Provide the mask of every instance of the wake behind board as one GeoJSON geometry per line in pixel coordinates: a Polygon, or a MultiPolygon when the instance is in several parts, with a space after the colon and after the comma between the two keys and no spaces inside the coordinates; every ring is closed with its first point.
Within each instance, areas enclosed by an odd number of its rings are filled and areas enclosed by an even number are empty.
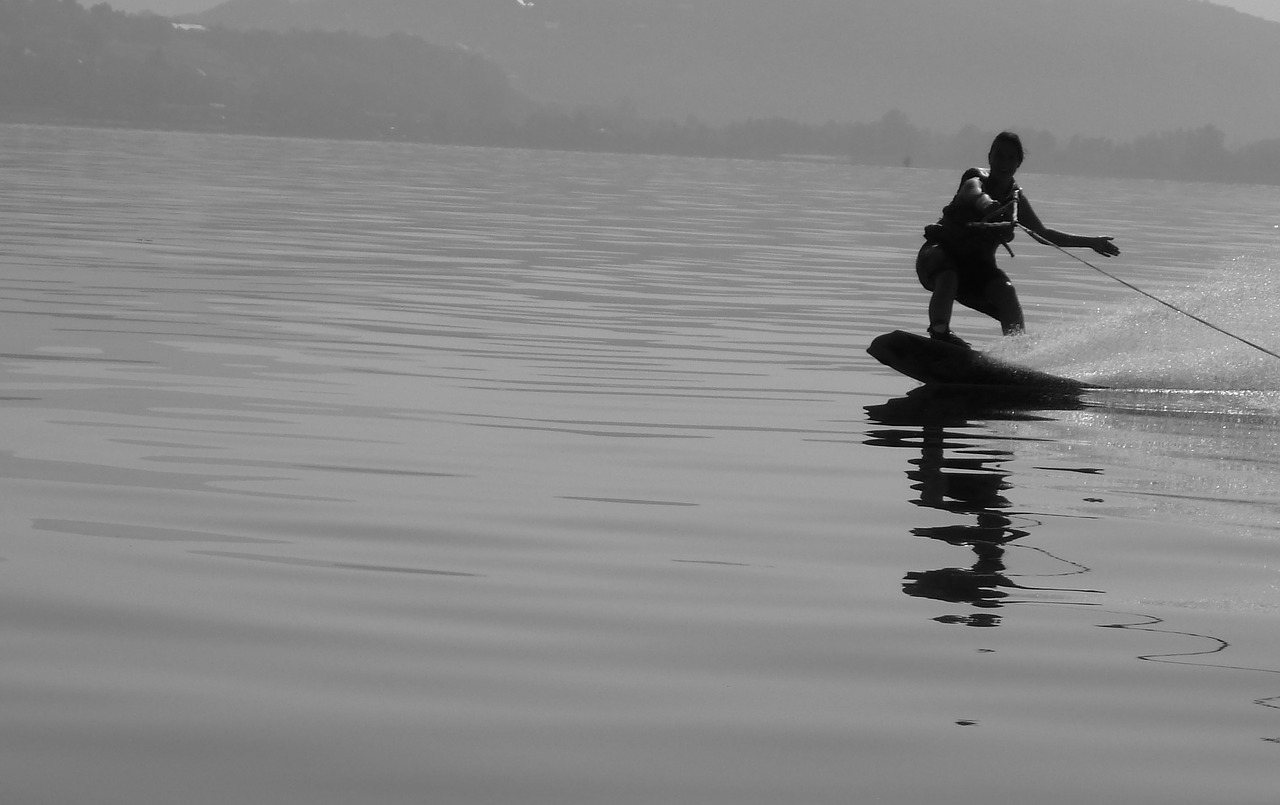
{"type": "Polygon", "coordinates": [[[927,385],[948,385],[1013,388],[1059,393],[1074,393],[1097,387],[1082,382],[991,358],[980,352],[923,336],[899,330],[877,336],[866,351],[888,367],[927,385]]]}

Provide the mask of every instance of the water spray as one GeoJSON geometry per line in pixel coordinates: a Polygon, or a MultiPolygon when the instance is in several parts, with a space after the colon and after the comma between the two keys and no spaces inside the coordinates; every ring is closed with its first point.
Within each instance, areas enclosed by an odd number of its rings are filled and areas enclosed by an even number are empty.
{"type": "Polygon", "coordinates": [[[1108,272],[1085,259],[1046,239],[1020,222],[1014,222],[1036,241],[1052,247],[1109,278],[1146,297],[1207,327],[1268,355],[1280,360],[1280,354],[1223,328],[1152,294],[1117,276],[1108,272]]]}

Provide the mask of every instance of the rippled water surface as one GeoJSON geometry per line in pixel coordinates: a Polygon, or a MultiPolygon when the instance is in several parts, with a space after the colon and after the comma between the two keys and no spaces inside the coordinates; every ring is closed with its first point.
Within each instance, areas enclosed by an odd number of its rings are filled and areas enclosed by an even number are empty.
{"type": "MultiPolygon", "coordinates": [[[[1031,335],[1000,344],[994,322],[959,312],[956,328],[1003,357],[1109,387],[1053,404],[919,390],[863,352],[879,332],[923,329],[926,298],[911,270],[920,232],[955,188],[952,172],[0,126],[0,407],[0,641],[0,792],[7,803],[128,803],[521,803],[1273,803],[1280,783],[1280,359],[1203,326],[1055,251],[1020,239],[1006,265],[1022,293],[1031,335]]],[[[1021,182],[1050,226],[1115,235],[1124,255],[1089,262],[1262,347],[1280,351],[1280,189],[1037,177],[1030,162],[1021,182]]]]}

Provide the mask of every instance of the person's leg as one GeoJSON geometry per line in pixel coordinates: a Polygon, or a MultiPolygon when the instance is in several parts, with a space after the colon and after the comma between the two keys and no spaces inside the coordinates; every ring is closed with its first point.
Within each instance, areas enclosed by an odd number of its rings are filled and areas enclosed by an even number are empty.
{"type": "Polygon", "coordinates": [[[949,332],[954,302],[959,288],[959,282],[958,273],[952,268],[948,266],[937,272],[934,276],[932,293],[928,307],[930,332],[949,332]]]}
{"type": "Polygon", "coordinates": [[[930,331],[948,332],[954,303],[959,289],[959,274],[942,248],[926,243],[917,256],[917,273],[921,283],[931,294],[928,310],[930,331]]]}
{"type": "Polygon", "coordinates": [[[999,279],[993,280],[987,285],[986,296],[995,313],[994,317],[1001,323],[1003,335],[1019,334],[1025,331],[1025,324],[1023,312],[1015,289],[1011,281],[1005,275],[999,279]]]}
{"type": "Polygon", "coordinates": [[[983,284],[981,293],[964,290],[959,291],[955,300],[966,306],[993,318],[1000,322],[1004,335],[1010,335],[1023,332],[1025,328],[1024,315],[1015,288],[1005,273],[999,269],[992,266],[990,278],[983,284]]]}

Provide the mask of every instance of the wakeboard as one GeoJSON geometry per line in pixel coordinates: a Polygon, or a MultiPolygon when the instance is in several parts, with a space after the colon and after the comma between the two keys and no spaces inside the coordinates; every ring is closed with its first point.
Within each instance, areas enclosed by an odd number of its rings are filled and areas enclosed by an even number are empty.
{"type": "Polygon", "coordinates": [[[981,352],[924,336],[898,330],[877,336],[866,351],[883,364],[926,385],[967,386],[973,387],[1027,389],[1058,393],[1076,393],[1099,387],[1079,381],[992,358],[981,352]]]}

